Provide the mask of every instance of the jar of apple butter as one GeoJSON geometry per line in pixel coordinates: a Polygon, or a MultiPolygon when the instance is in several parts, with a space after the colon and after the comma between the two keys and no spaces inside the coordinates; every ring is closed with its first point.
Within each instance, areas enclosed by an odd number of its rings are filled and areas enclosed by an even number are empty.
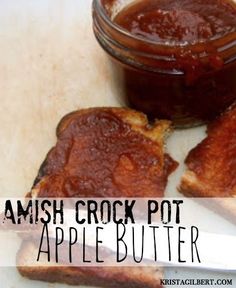
{"type": "Polygon", "coordinates": [[[100,44],[110,57],[115,78],[123,97],[128,105],[147,114],[150,119],[171,119],[176,127],[190,127],[205,123],[215,118],[236,100],[236,3],[230,0],[101,0],[93,0],[93,24],[95,36],[100,44]]]}

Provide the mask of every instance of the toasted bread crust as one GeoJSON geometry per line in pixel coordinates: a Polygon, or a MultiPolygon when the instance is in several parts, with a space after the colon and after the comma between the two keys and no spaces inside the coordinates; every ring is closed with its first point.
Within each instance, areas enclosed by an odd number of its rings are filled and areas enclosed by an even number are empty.
{"type": "MultiPolygon", "coordinates": [[[[22,266],[18,267],[20,274],[33,280],[39,280],[53,283],[56,282],[72,285],[81,285],[110,288],[118,288],[122,287],[129,288],[131,287],[136,288],[161,288],[160,281],[163,277],[163,270],[158,267],[61,267],[52,262],[51,266],[45,265],[48,261],[45,259],[41,259],[37,267],[33,266],[22,266]]],[[[31,242],[24,242],[18,254],[18,260],[21,264],[23,260],[28,265],[30,264],[31,255],[37,254],[37,247],[31,242]]]]}
{"type": "MultiPolygon", "coordinates": [[[[154,272],[147,269],[142,271],[140,268],[127,268],[119,269],[119,271],[114,270],[117,268],[99,268],[91,270],[91,268],[87,268],[87,270],[85,273],[81,273],[81,269],[75,268],[67,268],[49,267],[51,268],[40,267],[36,269],[34,268],[19,267],[19,271],[22,276],[29,278],[33,280],[45,281],[51,283],[62,283],[70,285],[76,285],[109,288],[121,288],[119,287],[128,288],[161,288],[160,282],[160,278],[155,279],[151,279],[147,282],[142,279],[141,273],[149,274],[154,272]],[[132,274],[131,270],[137,270],[138,273],[134,275],[132,274]],[[101,271],[102,273],[102,277],[98,276],[101,271]],[[129,277],[127,274],[128,270],[130,273],[129,277]],[[89,271],[91,274],[90,276],[89,271]]],[[[159,272],[158,276],[162,275],[159,272]]]]}
{"type": "Polygon", "coordinates": [[[188,196],[197,197],[236,197],[236,160],[236,106],[234,106],[218,119],[208,126],[207,134],[208,134],[206,138],[190,152],[186,159],[186,164],[188,169],[183,175],[179,189],[183,193],[188,196]]]}

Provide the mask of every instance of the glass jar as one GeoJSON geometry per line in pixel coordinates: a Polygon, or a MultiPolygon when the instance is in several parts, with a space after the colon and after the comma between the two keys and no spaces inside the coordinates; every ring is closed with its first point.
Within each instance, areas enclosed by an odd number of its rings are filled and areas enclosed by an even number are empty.
{"type": "Polygon", "coordinates": [[[102,47],[110,57],[114,76],[119,89],[128,106],[147,114],[150,119],[171,119],[176,127],[190,127],[205,123],[213,119],[233,103],[236,99],[236,31],[214,39],[210,39],[194,44],[180,44],[171,42],[153,41],[132,34],[114,23],[114,17],[127,5],[133,2],[132,0],[93,0],[93,25],[95,36],[102,47]]]}

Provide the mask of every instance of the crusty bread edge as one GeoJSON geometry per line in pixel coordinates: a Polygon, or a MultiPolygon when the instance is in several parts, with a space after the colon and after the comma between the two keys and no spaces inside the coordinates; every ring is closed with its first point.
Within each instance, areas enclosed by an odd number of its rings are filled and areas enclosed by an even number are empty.
{"type": "Polygon", "coordinates": [[[196,174],[192,171],[188,170],[187,169],[181,179],[181,182],[178,188],[178,189],[181,193],[187,197],[198,198],[208,198],[211,203],[207,202],[201,201],[202,204],[204,204],[214,212],[219,215],[223,217],[229,221],[235,224],[236,224],[236,197],[234,196],[226,198],[224,197],[218,197],[213,193],[210,195],[206,194],[204,190],[204,186],[200,179],[198,179],[196,174]]]}
{"type": "Polygon", "coordinates": [[[171,121],[165,120],[156,120],[153,124],[149,124],[148,120],[146,115],[141,112],[128,108],[122,107],[96,107],[92,108],[86,108],[74,111],[64,116],[59,123],[57,127],[56,132],[57,138],[63,130],[65,130],[74,118],[80,115],[84,115],[90,112],[98,110],[108,111],[113,113],[119,118],[126,123],[130,125],[133,130],[139,132],[148,138],[158,143],[162,144],[169,132],[172,130],[171,125],[171,121]]]}
{"type": "Polygon", "coordinates": [[[37,247],[30,241],[22,243],[21,248],[18,253],[17,258],[18,265],[25,260],[27,266],[17,266],[21,276],[36,280],[46,281],[52,283],[58,282],[59,283],[64,283],[70,285],[80,285],[93,286],[107,288],[118,288],[122,287],[127,288],[144,288],[142,287],[151,288],[161,288],[160,279],[163,279],[163,269],[157,266],[157,267],[116,267],[62,267],[55,263],[46,264],[47,260],[43,258],[38,265],[40,266],[31,265],[30,261],[32,256],[37,254],[37,247]]]}

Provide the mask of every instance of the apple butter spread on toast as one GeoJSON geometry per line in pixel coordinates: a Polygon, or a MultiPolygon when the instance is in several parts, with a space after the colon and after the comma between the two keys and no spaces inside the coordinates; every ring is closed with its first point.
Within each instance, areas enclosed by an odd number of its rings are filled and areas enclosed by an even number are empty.
{"type": "MultiPolygon", "coordinates": [[[[57,144],[51,149],[41,167],[32,189],[28,195],[34,198],[41,197],[81,197],[163,197],[169,174],[177,167],[177,163],[164,151],[164,141],[170,129],[170,121],[156,121],[153,125],[149,124],[145,115],[130,109],[120,108],[93,108],[76,111],[64,117],[57,128],[57,144]]],[[[54,263],[50,266],[44,265],[47,261],[41,260],[38,267],[31,265],[30,260],[37,247],[31,242],[23,241],[18,257],[21,263],[28,263],[18,268],[22,275],[31,279],[52,282],[60,282],[75,285],[84,285],[115,288],[121,287],[128,288],[158,288],[162,287],[159,280],[163,278],[163,270],[158,267],[60,267],[54,263]]]]}
{"type": "Polygon", "coordinates": [[[159,197],[163,196],[169,174],[175,169],[177,164],[164,151],[164,140],[170,127],[170,121],[158,121],[151,126],[143,114],[130,109],[118,108],[93,108],[77,111],[68,115],[62,119],[57,129],[57,144],[48,154],[44,162],[41,167],[33,188],[31,192],[32,196],[41,197],[159,197]]]}

